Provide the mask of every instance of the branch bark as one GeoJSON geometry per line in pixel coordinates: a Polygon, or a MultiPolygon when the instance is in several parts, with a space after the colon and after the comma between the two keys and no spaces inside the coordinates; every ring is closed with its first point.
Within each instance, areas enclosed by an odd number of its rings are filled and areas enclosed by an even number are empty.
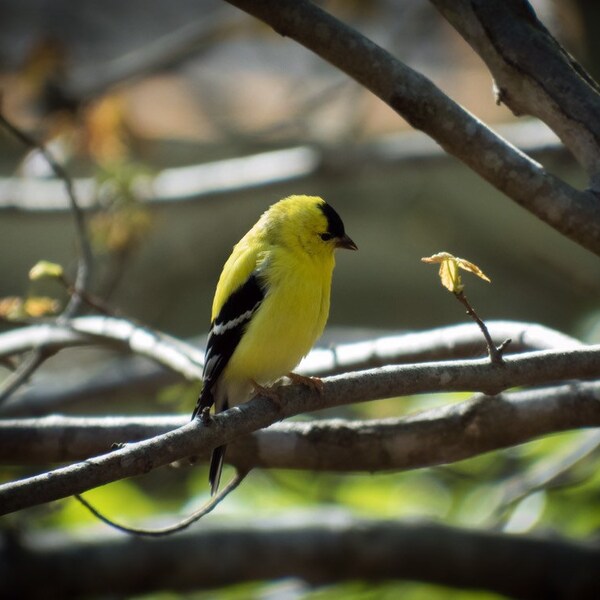
{"type": "MultiPolygon", "coordinates": [[[[576,428],[600,427],[600,382],[573,384],[508,393],[493,397],[478,395],[468,401],[421,412],[408,417],[363,421],[332,419],[303,422],[277,423],[252,435],[236,439],[229,445],[226,460],[240,469],[265,468],[299,469],[316,471],[365,472],[414,469],[462,460],[482,453],[523,443],[540,436],[576,428]]],[[[104,417],[96,418],[51,416],[45,418],[0,421],[0,463],[15,465],[24,464],[47,464],[85,459],[109,452],[114,444],[131,443],[164,434],[186,424],[190,419],[184,416],[140,417],[104,417]]],[[[197,459],[206,462],[211,454],[206,449],[197,459]]]]}
{"type": "Polygon", "coordinates": [[[517,115],[528,114],[536,117],[548,124],[562,140],[589,174],[593,190],[600,191],[600,97],[598,85],[562,47],[539,20],[529,3],[524,0],[430,0],[440,12],[483,59],[494,77],[498,90],[498,100],[506,104],[517,115]]]}
{"type": "Polygon", "coordinates": [[[0,357],[6,357],[25,352],[32,348],[38,348],[48,353],[52,353],[67,347],[92,345],[100,343],[150,358],[190,379],[200,380],[204,358],[203,354],[199,349],[178,339],[156,330],[136,323],[128,319],[104,316],[88,316],[19,328],[0,335],[0,357]]]}
{"type": "Polygon", "coordinates": [[[108,595],[127,596],[164,590],[183,591],[253,581],[295,577],[314,585],[361,579],[370,581],[415,580],[462,588],[483,589],[522,599],[543,599],[596,598],[600,596],[600,580],[597,575],[600,553],[598,544],[566,541],[557,537],[546,539],[529,535],[512,536],[506,534],[467,530],[431,523],[411,523],[357,519],[339,512],[324,514],[321,510],[318,514],[297,515],[283,519],[253,519],[250,524],[238,524],[228,519],[226,525],[209,519],[202,528],[159,540],[94,535],[80,540],[62,536],[37,536],[24,540],[5,540],[0,546],[0,597],[83,597],[108,595]],[[228,560],[215,560],[215,556],[226,556],[228,560]]]}
{"type": "Polygon", "coordinates": [[[0,486],[0,514],[4,514],[85,491],[111,481],[144,473],[188,456],[200,453],[267,426],[278,420],[302,413],[363,401],[434,391],[479,391],[497,393],[510,387],[548,383],[554,381],[600,377],[600,345],[585,348],[562,351],[544,351],[506,357],[502,365],[490,364],[489,360],[454,361],[414,365],[391,366],[333,377],[323,380],[322,394],[312,392],[302,385],[284,386],[279,391],[281,402],[279,406],[264,397],[260,397],[215,416],[207,426],[197,419],[173,431],[80,463],[0,486]]]}
{"type": "Polygon", "coordinates": [[[227,0],[232,4],[270,25],[276,32],[293,39],[349,75],[381,99],[414,127],[427,133],[448,152],[459,159],[509,197],[566,236],[600,256],[600,204],[593,193],[578,191],[560,179],[548,173],[537,163],[495,133],[438,89],[431,81],[394,58],[388,52],[307,0],[227,0]]]}
{"type": "MultiPolygon", "coordinates": [[[[34,386],[22,390],[0,407],[0,416],[13,416],[46,414],[77,401],[93,402],[95,398],[117,393],[124,394],[130,393],[132,389],[141,392],[180,381],[181,376],[190,379],[199,378],[203,357],[202,351],[192,344],[173,340],[168,336],[117,318],[103,317],[82,317],[63,324],[35,325],[0,334],[0,357],[9,357],[37,346],[48,352],[81,345],[100,344],[113,346],[126,351],[134,350],[152,361],[142,361],[139,356],[120,357],[117,368],[112,360],[95,375],[87,378],[84,385],[69,382],[61,373],[56,376],[57,385],[47,380],[42,387],[34,386]],[[127,334],[136,337],[136,344],[128,342],[127,334]]],[[[321,376],[384,365],[469,357],[484,351],[484,342],[478,330],[472,323],[433,329],[428,331],[385,336],[376,339],[337,345],[331,348],[316,348],[307,356],[298,369],[303,374],[321,376]]],[[[507,352],[578,347],[582,342],[539,324],[504,321],[488,321],[487,326],[494,340],[499,343],[508,338],[512,340],[507,352]]]]}

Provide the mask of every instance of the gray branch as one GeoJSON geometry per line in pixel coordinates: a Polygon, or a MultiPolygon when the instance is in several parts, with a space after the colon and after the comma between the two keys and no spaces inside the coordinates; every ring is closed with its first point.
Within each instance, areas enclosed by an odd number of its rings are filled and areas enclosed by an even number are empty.
{"type": "MultiPolygon", "coordinates": [[[[487,359],[452,361],[413,365],[390,366],[331,377],[324,380],[322,394],[314,393],[305,386],[292,385],[279,388],[280,403],[276,404],[263,396],[215,416],[207,425],[197,419],[175,430],[83,462],[0,486],[0,515],[72,495],[123,478],[141,474],[191,455],[198,454],[294,415],[357,402],[428,392],[455,391],[479,391],[490,394],[496,394],[511,387],[546,384],[559,381],[600,377],[600,345],[561,351],[542,351],[506,357],[502,364],[491,364],[487,359]]],[[[473,435],[478,435],[478,420],[471,422],[473,435]]]]}
{"type": "Polygon", "coordinates": [[[127,319],[104,316],[90,316],[36,325],[15,329],[0,335],[0,358],[22,353],[34,348],[38,348],[50,353],[69,347],[96,345],[99,344],[112,347],[150,358],[179,373],[189,379],[200,379],[203,365],[203,353],[197,348],[169,335],[127,319]]]}
{"type": "Polygon", "coordinates": [[[449,98],[428,79],[399,61],[382,48],[307,0],[227,0],[232,4],[270,25],[280,34],[292,38],[353,78],[381,99],[414,127],[427,133],[450,154],[455,156],[509,197],[563,234],[596,254],[600,254],[600,204],[593,193],[579,191],[544,170],[542,166],[510,144],[449,98]]]}
{"type": "Polygon", "coordinates": [[[586,169],[591,178],[593,190],[600,191],[600,98],[598,86],[574,59],[566,52],[537,18],[532,8],[523,0],[508,2],[504,0],[430,0],[484,60],[496,80],[498,100],[506,104],[517,115],[527,114],[535,116],[549,125],[586,169]]]}
{"type": "MultiPolygon", "coordinates": [[[[357,471],[407,470],[462,460],[482,453],[523,443],[537,437],[575,428],[600,427],[600,382],[556,386],[503,394],[493,397],[478,395],[468,401],[422,412],[408,417],[363,421],[332,419],[304,422],[278,423],[251,435],[234,440],[229,447],[226,461],[244,470],[256,467],[346,472],[357,471]]],[[[0,421],[0,464],[44,464],[81,460],[109,452],[114,444],[136,442],[166,433],[184,425],[190,420],[187,416],[120,417],[74,417],[51,416],[43,418],[0,421]]],[[[210,454],[206,450],[197,460],[206,462],[210,454]]]]}
{"type": "Polygon", "coordinates": [[[129,596],[165,590],[180,592],[252,581],[294,577],[315,586],[359,579],[370,581],[415,580],[460,588],[483,589],[522,599],[600,598],[600,580],[597,567],[600,562],[600,547],[596,544],[569,541],[556,537],[546,538],[530,535],[511,535],[470,530],[424,522],[379,521],[354,518],[344,513],[321,512],[276,519],[256,518],[245,524],[207,519],[199,529],[159,540],[146,540],[133,537],[94,534],[77,540],[57,534],[31,536],[24,540],[7,539],[0,543],[0,597],[36,597],[129,596]],[[227,557],[216,561],[215,556],[227,557]]]}
{"type": "MultiPolygon", "coordinates": [[[[99,344],[127,351],[135,350],[143,356],[119,356],[117,364],[112,359],[93,376],[87,376],[84,383],[68,381],[62,373],[45,380],[42,386],[34,386],[21,390],[0,409],[0,415],[7,416],[45,414],[74,402],[100,400],[108,394],[129,394],[133,390],[144,392],[180,381],[182,376],[189,379],[198,379],[203,361],[202,351],[193,344],[176,341],[160,332],[151,333],[149,328],[139,327],[142,332],[133,348],[126,337],[128,332],[134,334],[138,329],[130,322],[108,317],[83,317],[74,320],[72,324],[35,325],[0,334],[0,357],[9,357],[37,346],[49,352],[82,345],[99,344]],[[142,345],[141,340],[152,342],[142,345]]],[[[384,365],[468,357],[485,353],[485,344],[480,332],[472,323],[432,329],[428,331],[385,336],[376,339],[335,345],[329,348],[315,348],[300,365],[299,372],[309,375],[321,376],[384,365]]],[[[506,321],[491,321],[486,323],[494,341],[499,344],[509,337],[512,341],[507,350],[511,352],[546,349],[573,348],[581,345],[580,341],[538,324],[506,321]]]]}

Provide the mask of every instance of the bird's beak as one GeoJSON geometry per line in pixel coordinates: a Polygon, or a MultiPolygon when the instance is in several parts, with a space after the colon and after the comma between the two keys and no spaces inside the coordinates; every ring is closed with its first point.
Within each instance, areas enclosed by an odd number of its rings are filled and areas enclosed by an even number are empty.
{"type": "Polygon", "coordinates": [[[358,250],[357,246],[354,242],[347,234],[342,237],[337,239],[335,244],[336,248],[342,248],[352,250],[358,250]]]}

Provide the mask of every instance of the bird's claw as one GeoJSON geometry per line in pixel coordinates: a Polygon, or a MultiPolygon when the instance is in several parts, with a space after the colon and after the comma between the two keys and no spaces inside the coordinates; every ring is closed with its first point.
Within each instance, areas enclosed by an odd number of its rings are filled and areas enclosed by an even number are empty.
{"type": "Polygon", "coordinates": [[[290,372],[287,376],[294,384],[298,384],[303,385],[318,393],[318,394],[322,396],[324,385],[323,381],[317,377],[306,376],[300,375],[296,373],[290,372]]]}
{"type": "Polygon", "coordinates": [[[264,396],[266,397],[279,407],[281,406],[281,399],[279,394],[276,389],[263,386],[259,384],[255,381],[252,381],[252,386],[254,391],[256,395],[264,396]]]}

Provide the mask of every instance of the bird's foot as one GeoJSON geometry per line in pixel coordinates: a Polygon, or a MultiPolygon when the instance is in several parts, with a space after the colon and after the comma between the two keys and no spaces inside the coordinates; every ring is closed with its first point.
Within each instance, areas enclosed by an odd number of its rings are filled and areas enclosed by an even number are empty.
{"type": "Polygon", "coordinates": [[[254,391],[256,395],[264,396],[268,398],[275,404],[278,406],[281,406],[281,399],[279,394],[275,388],[270,387],[266,387],[259,384],[256,381],[252,380],[252,386],[254,391]]]}
{"type": "Polygon", "coordinates": [[[298,384],[303,385],[318,393],[320,395],[322,395],[324,386],[323,382],[320,378],[300,375],[291,371],[287,376],[294,384],[298,384]]]}

